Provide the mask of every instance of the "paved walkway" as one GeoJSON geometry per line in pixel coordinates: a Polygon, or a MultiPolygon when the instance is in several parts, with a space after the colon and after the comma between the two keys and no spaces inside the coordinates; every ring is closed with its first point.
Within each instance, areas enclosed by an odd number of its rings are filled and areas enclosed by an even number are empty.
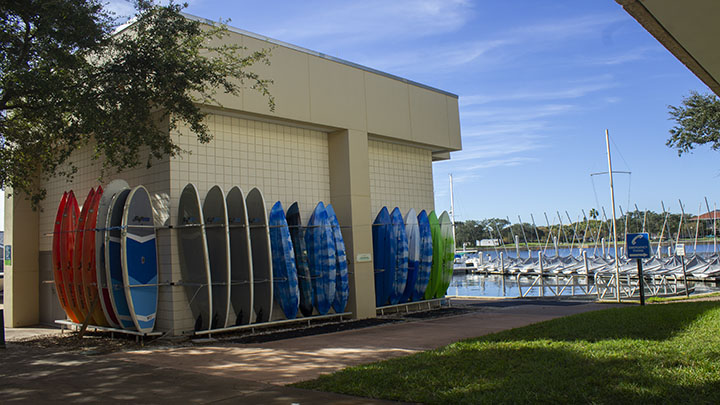
{"type": "MultiPolygon", "coordinates": [[[[555,305],[499,305],[495,302],[463,302],[477,307],[478,311],[450,317],[390,324],[354,330],[255,344],[219,344],[215,346],[189,347],[144,350],[99,356],[92,356],[69,353],[51,353],[46,350],[23,348],[10,344],[4,353],[0,351],[0,397],[4,403],[16,401],[31,402],[55,402],[61,400],[159,403],[186,402],[199,403],[218,402],[269,403],[287,404],[296,403],[334,403],[343,404],[384,403],[367,399],[284,387],[289,383],[310,379],[350,366],[395,357],[442,346],[455,341],[572,314],[606,308],[613,305],[603,304],[555,305]]],[[[8,335],[11,340],[15,331],[10,330],[8,335]]]]}

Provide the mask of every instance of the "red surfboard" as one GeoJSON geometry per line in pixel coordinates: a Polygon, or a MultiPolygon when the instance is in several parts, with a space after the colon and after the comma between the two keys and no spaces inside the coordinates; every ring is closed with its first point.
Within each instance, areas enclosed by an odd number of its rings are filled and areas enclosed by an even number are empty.
{"type": "Polygon", "coordinates": [[[53,231],[52,252],[52,257],[53,273],[56,292],[61,306],[67,315],[73,322],[77,322],[77,318],[69,304],[64,285],[62,276],[61,247],[63,243],[63,235],[61,232],[61,228],[63,216],[67,214],[66,212],[68,193],[64,192],[58,207],[53,231]]]}
{"type": "MultiPolygon", "coordinates": [[[[85,221],[86,227],[83,233],[82,248],[82,282],[84,290],[84,295],[87,308],[92,309],[93,303],[98,296],[97,276],[96,267],[96,250],[95,228],[97,220],[97,209],[103,193],[103,188],[99,185],[90,203],[85,221]]],[[[110,326],[103,312],[101,303],[98,301],[92,314],[95,325],[102,326],[110,326]]]]}
{"type": "MultiPolygon", "coordinates": [[[[73,285],[77,299],[77,303],[80,313],[80,317],[83,322],[88,315],[89,309],[86,302],[82,279],[82,243],[84,231],[86,227],[85,224],[88,213],[95,191],[92,187],[82,206],[76,229],[75,236],[73,254],[73,285]]],[[[94,319],[90,319],[91,324],[94,319]]]]}
{"type": "Polygon", "coordinates": [[[77,202],[72,189],[68,194],[63,217],[61,223],[59,255],[60,259],[62,284],[72,316],[71,319],[75,322],[79,322],[81,317],[81,312],[79,311],[76,293],[74,287],[73,278],[74,274],[73,269],[73,254],[79,210],[77,202]]]}

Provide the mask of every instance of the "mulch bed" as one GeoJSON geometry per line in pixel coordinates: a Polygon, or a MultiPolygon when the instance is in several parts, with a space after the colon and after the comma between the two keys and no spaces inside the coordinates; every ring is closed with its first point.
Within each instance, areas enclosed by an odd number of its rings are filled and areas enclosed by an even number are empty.
{"type": "Polygon", "coordinates": [[[285,327],[277,329],[262,330],[253,332],[249,330],[241,332],[214,334],[212,339],[183,337],[163,338],[145,338],[137,343],[134,336],[116,333],[112,339],[108,332],[87,332],[81,340],[76,332],[40,336],[8,342],[8,350],[15,346],[60,352],[69,352],[88,355],[100,355],[123,351],[184,346],[194,346],[228,344],[251,344],[344,331],[393,323],[432,319],[463,314],[477,310],[467,307],[443,307],[435,309],[406,313],[400,312],[370,319],[330,322],[308,326],[285,327]]]}

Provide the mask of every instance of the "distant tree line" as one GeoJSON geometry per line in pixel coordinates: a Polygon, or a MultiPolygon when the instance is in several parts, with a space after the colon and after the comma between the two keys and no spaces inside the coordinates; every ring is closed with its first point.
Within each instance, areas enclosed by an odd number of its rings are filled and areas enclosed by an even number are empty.
{"type": "MultiPolygon", "coordinates": [[[[579,243],[584,239],[586,243],[593,243],[604,238],[608,241],[612,239],[612,220],[599,217],[597,210],[591,210],[591,217],[568,223],[563,222],[562,228],[558,223],[556,216],[551,226],[528,223],[511,223],[507,219],[495,218],[479,220],[456,221],[456,246],[475,246],[476,242],[483,239],[501,239],[506,244],[513,244],[513,234],[518,236],[522,246],[526,240],[530,243],[553,244],[553,238],[557,238],[558,243],[579,243]]],[[[641,232],[645,221],[645,231],[650,234],[651,239],[658,240],[662,234],[663,241],[676,239],[680,225],[681,214],[661,213],[651,211],[628,212],[616,219],[617,233],[618,240],[623,240],[626,232],[641,232]]],[[[692,214],[684,214],[680,231],[680,239],[694,239],[698,227],[698,237],[712,236],[713,230],[713,221],[694,221],[692,214]]]]}

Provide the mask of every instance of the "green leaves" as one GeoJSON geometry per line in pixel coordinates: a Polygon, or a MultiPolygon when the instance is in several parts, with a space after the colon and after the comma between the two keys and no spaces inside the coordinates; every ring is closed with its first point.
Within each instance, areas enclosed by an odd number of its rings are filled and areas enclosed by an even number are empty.
{"type": "Polygon", "coordinates": [[[172,4],[162,6],[151,1],[136,1],[137,14],[132,24],[116,33],[111,32],[117,22],[102,9],[102,3],[92,0],[13,0],[0,5],[0,170],[0,185],[28,194],[36,205],[44,196],[44,191],[36,182],[54,177],[70,177],[77,170],[68,159],[74,151],[94,140],[95,158],[103,162],[103,170],[120,170],[183,153],[173,141],[169,132],[181,124],[187,125],[202,143],[210,142],[212,136],[204,122],[206,115],[200,104],[218,104],[214,96],[219,92],[237,95],[247,87],[266,96],[270,110],[274,110],[274,100],[269,91],[270,81],[247,69],[257,63],[269,64],[269,50],[249,52],[241,46],[221,41],[229,33],[222,23],[211,26],[184,17],[181,13],[183,6],[172,4]]]}
{"type": "Polygon", "coordinates": [[[678,107],[668,106],[670,117],[678,123],[669,131],[671,135],[666,144],[670,147],[677,149],[679,155],[689,152],[697,145],[709,144],[714,151],[720,148],[720,101],[714,94],[702,94],[692,91],[688,97],[683,98],[682,105],[678,107]]]}

